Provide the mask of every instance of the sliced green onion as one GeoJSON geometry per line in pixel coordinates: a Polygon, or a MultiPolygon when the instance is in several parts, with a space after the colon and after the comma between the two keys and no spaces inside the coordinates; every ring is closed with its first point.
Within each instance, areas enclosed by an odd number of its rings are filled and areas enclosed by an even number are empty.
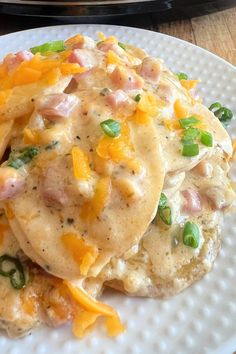
{"type": "Polygon", "coordinates": [[[103,131],[107,136],[112,137],[117,137],[120,133],[121,129],[120,124],[119,122],[112,119],[108,119],[100,123],[100,125],[103,131]]]}
{"type": "Polygon", "coordinates": [[[214,114],[222,123],[227,125],[228,121],[232,119],[233,118],[233,114],[231,110],[227,108],[222,106],[219,102],[214,102],[209,108],[214,114]]]}
{"type": "Polygon", "coordinates": [[[124,50],[126,50],[126,45],[124,43],[120,42],[118,42],[118,45],[124,50]]]}
{"type": "Polygon", "coordinates": [[[33,47],[30,49],[33,54],[39,53],[52,52],[60,52],[66,50],[65,45],[63,40],[59,40],[55,41],[51,41],[38,46],[33,47]]]}
{"type": "Polygon", "coordinates": [[[109,88],[105,88],[101,90],[100,95],[103,96],[107,96],[111,91],[109,88]]]}
{"type": "Polygon", "coordinates": [[[14,289],[22,289],[25,285],[26,281],[23,267],[19,259],[17,258],[12,257],[6,254],[0,257],[0,275],[4,276],[9,278],[11,284],[14,289]],[[10,267],[9,270],[4,270],[4,263],[6,268],[7,264],[10,267]]]}
{"type": "Polygon", "coordinates": [[[166,207],[159,208],[158,211],[159,215],[161,219],[165,224],[170,226],[172,223],[172,215],[171,208],[168,206],[164,206],[166,207]]]}
{"type": "Polygon", "coordinates": [[[141,99],[141,94],[137,94],[134,98],[134,101],[139,102],[141,99]]]}
{"type": "Polygon", "coordinates": [[[198,128],[190,128],[192,127],[189,128],[185,130],[181,140],[182,143],[194,143],[195,139],[199,138],[200,132],[198,128]]]}
{"type": "Polygon", "coordinates": [[[28,148],[23,149],[18,152],[12,152],[9,157],[9,159],[7,165],[16,169],[18,169],[23,166],[23,165],[28,163],[39,153],[39,149],[35,147],[26,147],[28,148]]]}
{"type": "Polygon", "coordinates": [[[194,248],[197,248],[199,245],[200,236],[199,227],[195,224],[189,221],[185,223],[183,231],[183,241],[184,245],[194,248]]]}
{"type": "Polygon", "coordinates": [[[200,139],[201,143],[208,147],[212,147],[213,145],[213,138],[212,134],[206,131],[202,131],[201,133],[201,137],[200,139]]]}
{"type": "Polygon", "coordinates": [[[192,127],[194,125],[198,124],[200,122],[199,119],[198,120],[195,116],[191,116],[191,117],[179,119],[179,122],[182,128],[187,129],[185,128],[192,127]]]}
{"type": "Polygon", "coordinates": [[[167,198],[165,194],[163,193],[162,192],[160,198],[158,208],[162,208],[166,206],[167,202],[167,198]]]}
{"type": "Polygon", "coordinates": [[[231,110],[227,108],[223,107],[221,107],[221,108],[215,111],[214,114],[220,121],[225,123],[226,122],[232,119],[233,118],[233,114],[231,110]]]}
{"type": "Polygon", "coordinates": [[[188,79],[188,75],[182,72],[178,72],[180,73],[176,73],[176,77],[177,76],[179,80],[187,80],[188,79]]]}
{"type": "Polygon", "coordinates": [[[222,107],[222,105],[218,102],[216,102],[212,104],[209,108],[209,110],[214,111],[222,107]]]}
{"type": "Polygon", "coordinates": [[[188,143],[190,144],[186,143],[188,144],[183,144],[182,153],[183,156],[190,157],[195,156],[199,154],[199,145],[194,143],[188,143]]]}
{"type": "MultiPolygon", "coordinates": [[[[159,202],[157,214],[158,214],[160,218],[165,224],[170,226],[172,223],[172,214],[171,209],[167,204],[168,200],[165,194],[163,193],[162,192],[160,198],[159,202]]],[[[155,217],[153,222],[155,223],[156,221],[156,217],[155,217]]]]}

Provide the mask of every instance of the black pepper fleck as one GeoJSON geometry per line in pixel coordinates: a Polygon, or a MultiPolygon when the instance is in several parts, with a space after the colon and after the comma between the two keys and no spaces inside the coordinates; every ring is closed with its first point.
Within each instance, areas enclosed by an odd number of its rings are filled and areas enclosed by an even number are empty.
{"type": "Polygon", "coordinates": [[[74,219],[72,218],[67,218],[67,223],[70,225],[74,223],[74,219]]]}

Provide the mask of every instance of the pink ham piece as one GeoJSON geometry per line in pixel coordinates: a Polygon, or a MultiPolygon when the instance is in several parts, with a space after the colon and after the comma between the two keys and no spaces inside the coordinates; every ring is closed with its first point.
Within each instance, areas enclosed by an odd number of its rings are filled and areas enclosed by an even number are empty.
{"type": "Polygon", "coordinates": [[[121,90],[118,90],[111,93],[107,96],[106,97],[107,102],[113,110],[115,110],[119,108],[119,107],[123,105],[128,101],[129,97],[125,92],[121,90]]]}
{"type": "Polygon", "coordinates": [[[174,92],[173,88],[169,86],[164,84],[160,84],[157,89],[157,93],[160,99],[164,101],[165,103],[170,104],[175,100],[174,93],[174,92]]]}
{"type": "Polygon", "coordinates": [[[182,210],[188,214],[191,214],[200,212],[202,209],[202,204],[200,196],[198,192],[192,189],[188,189],[181,192],[186,201],[186,203],[182,208],[182,210]]]}
{"type": "Polygon", "coordinates": [[[97,59],[94,53],[88,49],[74,49],[67,60],[71,63],[76,63],[83,67],[91,68],[97,65],[97,59]]]}
{"type": "Polygon", "coordinates": [[[144,83],[141,77],[134,72],[134,71],[130,69],[126,69],[118,67],[117,66],[111,74],[111,79],[114,85],[118,88],[125,90],[133,90],[140,89],[142,88],[144,83]]]}
{"type": "Polygon", "coordinates": [[[42,183],[41,189],[43,198],[46,204],[50,206],[52,205],[56,205],[63,206],[68,204],[69,200],[69,198],[66,193],[65,190],[64,182],[61,177],[61,170],[59,165],[55,165],[57,166],[50,167],[48,168],[44,177],[42,183]]]}
{"type": "Polygon", "coordinates": [[[2,201],[13,197],[18,194],[23,190],[25,182],[24,180],[14,168],[10,167],[3,167],[1,168],[0,169],[0,201],[2,201]]]}
{"type": "Polygon", "coordinates": [[[159,81],[162,68],[162,66],[160,62],[156,59],[151,57],[148,57],[144,58],[142,63],[138,69],[138,72],[143,78],[152,83],[157,84],[159,81]]]}
{"type": "Polygon", "coordinates": [[[36,108],[39,113],[45,118],[49,120],[54,122],[64,118],[68,118],[70,114],[75,107],[75,106],[78,102],[78,98],[76,96],[63,93],[59,93],[61,94],[51,94],[43,96],[38,99],[36,103],[36,108]]]}
{"type": "Polygon", "coordinates": [[[14,54],[10,54],[5,57],[3,61],[3,63],[6,67],[8,71],[11,71],[17,68],[22,62],[31,60],[32,59],[34,55],[30,52],[26,50],[24,50],[14,54]]]}

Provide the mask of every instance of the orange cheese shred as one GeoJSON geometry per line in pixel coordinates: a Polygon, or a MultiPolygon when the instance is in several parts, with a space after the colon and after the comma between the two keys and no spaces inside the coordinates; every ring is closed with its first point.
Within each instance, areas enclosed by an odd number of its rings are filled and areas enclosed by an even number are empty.
{"type": "Polygon", "coordinates": [[[163,121],[164,125],[168,130],[173,131],[177,130],[182,129],[180,125],[179,120],[175,119],[164,119],[163,121]]]}
{"type": "Polygon", "coordinates": [[[122,64],[120,57],[114,52],[115,51],[109,50],[107,54],[107,58],[106,59],[107,65],[111,64],[115,64],[120,65],[122,64]]]}
{"type": "Polygon", "coordinates": [[[121,161],[125,161],[129,160],[132,156],[132,153],[133,149],[132,144],[130,140],[130,133],[129,128],[127,123],[122,123],[121,126],[121,132],[119,136],[115,138],[112,138],[105,135],[101,138],[96,149],[98,156],[104,159],[109,159],[116,163],[118,163],[121,161]]]}
{"type": "Polygon", "coordinates": [[[60,68],[60,72],[61,70],[62,75],[66,76],[67,75],[79,74],[83,73],[88,70],[87,68],[83,67],[76,63],[61,63],[60,68]]]}
{"type": "Polygon", "coordinates": [[[99,180],[96,186],[93,198],[89,201],[84,204],[81,211],[81,214],[80,214],[82,218],[88,221],[94,220],[97,216],[99,216],[102,211],[104,208],[108,199],[110,192],[110,188],[111,182],[109,177],[104,177],[100,179],[99,180]]]}
{"type": "Polygon", "coordinates": [[[92,312],[81,310],[82,311],[78,311],[74,316],[72,326],[72,331],[75,336],[76,337],[81,339],[90,332],[91,332],[96,321],[100,314],[92,312]]]}
{"type": "Polygon", "coordinates": [[[0,247],[3,243],[4,239],[4,235],[7,230],[9,230],[9,229],[8,225],[4,224],[0,224],[0,247]]]}
{"type": "Polygon", "coordinates": [[[100,41],[102,41],[106,40],[106,37],[103,32],[99,31],[98,33],[98,37],[100,41]]]}
{"type": "Polygon", "coordinates": [[[181,85],[182,85],[185,89],[190,90],[196,87],[197,85],[200,81],[198,80],[180,80],[181,85]]]}
{"type": "Polygon", "coordinates": [[[14,86],[20,86],[33,83],[39,81],[40,77],[41,79],[42,73],[38,70],[36,70],[28,67],[24,68],[24,67],[16,71],[13,76],[13,82],[14,86]]]}
{"type": "Polygon", "coordinates": [[[180,99],[177,99],[174,104],[174,110],[176,118],[181,119],[181,118],[185,118],[189,116],[189,112],[188,108],[184,105],[180,99]]]}
{"type": "Polygon", "coordinates": [[[84,41],[84,36],[80,34],[76,34],[65,41],[65,44],[71,46],[78,43],[83,43],[84,41]]]}
{"type": "Polygon", "coordinates": [[[0,106],[1,106],[7,103],[7,102],[11,95],[12,91],[11,89],[8,89],[0,91],[0,106]]]}
{"type": "Polygon", "coordinates": [[[91,174],[91,170],[89,166],[89,162],[88,157],[78,146],[76,146],[72,148],[72,155],[73,169],[74,177],[78,180],[87,180],[90,178],[91,174]]]}
{"type": "Polygon", "coordinates": [[[66,280],[64,280],[64,283],[68,288],[71,294],[74,299],[84,310],[80,311],[75,314],[73,324],[73,332],[77,337],[82,338],[91,328],[91,327],[96,321],[99,316],[106,316],[106,321],[105,323],[108,335],[111,336],[116,336],[120,334],[125,331],[125,327],[121,322],[119,317],[116,311],[111,307],[98,301],[90,296],[84,291],[80,288],[76,287],[66,280]]]}
{"type": "Polygon", "coordinates": [[[43,79],[42,80],[45,84],[50,86],[56,84],[59,80],[61,77],[61,72],[59,68],[55,68],[51,70],[50,71],[43,75],[43,79]]]}
{"type": "Polygon", "coordinates": [[[138,109],[142,111],[147,113],[148,115],[153,116],[153,117],[157,115],[158,111],[158,104],[156,98],[152,93],[148,92],[149,93],[143,93],[140,100],[137,105],[138,109]]]}
{"type": "Polygon", "coordinates": [[[98,301],[92,297],[86,292],[80,288],[79,288],[75,286],[70,282],[64,279],[64,283],[68,288],[73,298],[80,304],[82,308],[88,311],[102,315],[110,317],[116,314],[115,310],[111,307],[98,301]]]}
{"type": "Polygon", "coordinates": [[[87,244],[86,243],[81,237],[73,233],[69,233],[61,235],[61,240],[66,249],[69,251],[73,258],[78,264],[80,267],[80,271],[82,275],[87,275],[88,272],[91,266],[95,261],[98,255],[98,250],[94,247],[87,244]]]}
{"type": "Polygon", "coordinates": [[[151,118],[150,117],[147,112],[145,112],[141,110],[138,107],[135,112],[132,116],[129,117],[129,121],[130,120],[138,124],[146,124],[150,123],[151,118]]]}
{"type": "Polygon", "coordinates": [[[38,144],[39,142],[39,136],[38,132],[34,131],[27,127],[26,127],[23,132],[23,140],[25,144],[38,144]]]}

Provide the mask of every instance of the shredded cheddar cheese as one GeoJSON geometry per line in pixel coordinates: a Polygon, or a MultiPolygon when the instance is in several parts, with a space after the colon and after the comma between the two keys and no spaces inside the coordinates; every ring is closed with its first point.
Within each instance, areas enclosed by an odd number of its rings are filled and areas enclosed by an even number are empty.
{"type": "Polygon", "coordinates": [[[153,94],[149,92],[150,93],[143,93],[141,97],[141,100],[139,101],[137,106],[139,110],[140,110],[147,113],[148,115],[153,116],[153,117],[157,115],[158,111],[158,107],[156,98],[153,94]]]}
{"type": "Polygon", "coordinates": [[[72,46],[78,43],[83,43],[84,41],[84,36],[80,34],[78,34],[76,35],[71,37],[65,41],[65,44],[69,46],[72,46]]]}
{"type": "Polygon", "coordinates": [[[0,224],[0,246],[1,246],[4,240],[4,235],[7,230],[9,230],[9,229],[8,225],[4,224],[0,224]]]}
{"type": "Polygon", "coordinates": [[[181,118],[185,118],[189,116],[189,111],[188,109],[183,103],[180,99],[177,99],[174,104],[174,111],[176,118],[181,119],[181,118]]]}
{"type": "Polygon", "coordinates": [[[77,311],[74,316],[72,326],[72,331],[75,336],[76,337],[81,339],[90,332],[91,332],[96,321],[99,316],[100,318],[100,314],[88,311],[82,310],[81,311],[77,311]]]}
{"type": "Polygon", "coordinates": [[[38,132],[34,131],[27,127],[26,127],[23,132],[23,140],[25,144],[33,144],[37,145],[39,142],[39,136],[38,132]]]}
{"type": "Polygon", "coordinates": [[[87,275],[88,271],[91,266],[95,261],[98,255],[98,250],[94,247],[87,244],[86,243],[81,237],[73,233],[69,233],[61,235],[61,240],[66,249],[69,251],[75,261],[79,264],[80,268],[80,271],[82,275],[87,275]]]}
{"type": "Polygon", "coordinates": [[[0,91],[0,106],[6,104],[12,93],[12,90],[10,89],[6,89],[8,90],[4,90],[0,91]]]}
{"type": "Polygon", "coordinates": [[[102,41],[106,40],[106,37],[103,32],[99,31],[98,33],[98,37],[100,41],[102,41]]]}
{"type": "Polygon", "coordinates": [[[80,74],[85,72],[86,70],[87,72],[87,68],[83,67],[76,63],[62,63],[60,66],[60,70],[62,74],[62,75],[66,76],[67,75],[80,74]]]}
{"type": "Polygon", "coordinates": [[[90,296],[89,294],[80,288],[76,287],[70,282],[64,279],[64,283],[68,288],[72,296],[81,306],[84,309],[91,312],[106,316],[111,317],[116,313],[114,309],[111,307],[98,301],[90,296]]]}
{"type": "Polygon", "coordinates": [[[114,51],[110,50],[109,50],[107,54],[107,59],[106,57],[107,65],[114,64],[121,65],[122,63],[120,58],[114,51]]]}
{"type": "Polygon", "coordinates": [[[100,140],[96,149],[98,156],[104,159],[109,159],[116,163],[129,160],[132,156],[132,153],[133,149],[132,144],[130,140],[130,133],[129,128],[127,123],[122,123],[121,126],[121,132],[119,136],[115,138],[112,138],[108,136],[104,135],[100,140]]]}
{"type": "Polygon", "coordinates": [[[200,81],[198,80],[180,80],[181,84],[185,89],[190,90],[195,88],[196,86],[200,81]]]}
{"type": "Polygon", "coordinates": [[[33,83],[39,81],[39,80],[42,76],[42,72],[38,70],[33,69],[29,67],[28,68],[26,67],[27,68],[22,68],[15,72],[15,73],[13,76],[13,85],[16,86],[20,86],[33,83]]]}
{"type": "Polygon", "coordinates": [[[89,201],[84,204],[83,207],[81,211],[81,217],[86,220],[89,221],[93,220],[98,216],[99,216],[105,206],[110,193],[110,178],[108,177],[102,177],[97,183],[94,194],[93,198],[89,201]]]}
{"type": "Polygon", "coordinates": [[[135,112],[132,116],[129,117],[129,121],[130,120],[138,124],[146,124],[150,123],[151,118],[149,114],[148,113],[143,111],[138,108],[137,108],[135,112]]]}
{"type": "Polygon", "coordinates": [[[178,130],[183,128],[180,125],[179,120],[175,119],[164,119],[163,121],[164,125],[168,130],[173,131],[178,130]]]}
{"type": "Polygon", "coordinates": [[[80,338],[82,338],[96,321],[99,316],[106,316],[106,321],[105,323],[108,335],[112,336],[116,336],[124,332],[125,328],[121,322],[118,315],[114,309],[109,306],[98,301],[90,296],[83,290],[73,285],[68,281],[64,279],[64,283],[68,288],[71,294],[74,299],[84,310],[79,312],[75,314],[73,324],[73,333],[80,338]]]}
{"type": "Polygon", "coordinates": [[[73,167],[74,177],[78,180],[87,180],[90,178],[91,174],[91,169],[90,171],[88,156],[77,146],[76,146],[72,148],[72,155],[73,167]]]}

